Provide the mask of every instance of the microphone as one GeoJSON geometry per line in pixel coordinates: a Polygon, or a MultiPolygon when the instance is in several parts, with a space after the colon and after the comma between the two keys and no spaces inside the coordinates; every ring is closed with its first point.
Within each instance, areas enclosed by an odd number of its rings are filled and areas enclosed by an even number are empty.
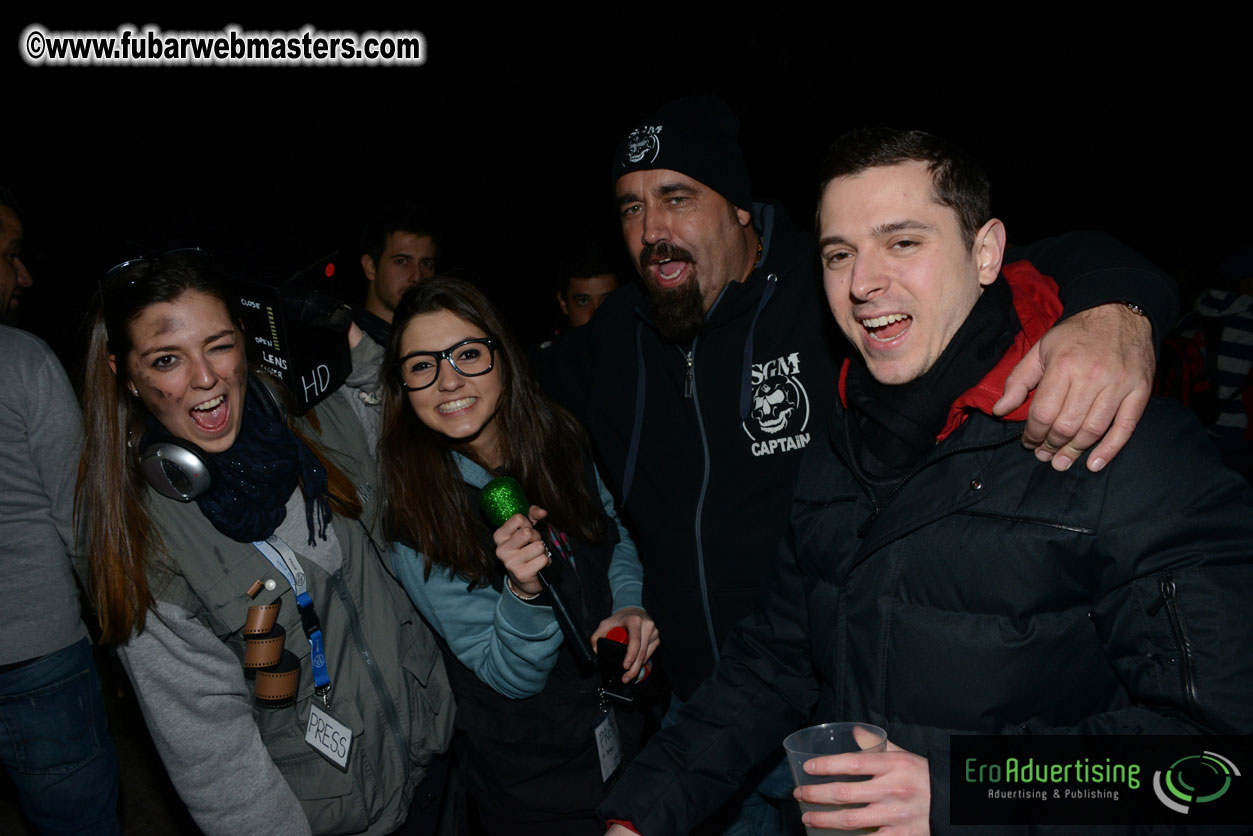
{"type": "MultiPolygon", "coordinates": [[[[530,506],[522,486],[512,477],[496,477],[483,487],[480,497],[480,504],[493,528],[498,528],[515,513],[526,516],[530,506]]],[[[580,635],[564,602],[546,576],[544,569],[536,573],[541,584],[549,596],[553,611],[565,640],[580,667],[594,666],[595,658],[587,638],[580,635]]],[[[551,559],[553,551],[564,554],[564,548],[555,540],[548,525],[541,520],[535,527],[540,534],[551,559]]]]}

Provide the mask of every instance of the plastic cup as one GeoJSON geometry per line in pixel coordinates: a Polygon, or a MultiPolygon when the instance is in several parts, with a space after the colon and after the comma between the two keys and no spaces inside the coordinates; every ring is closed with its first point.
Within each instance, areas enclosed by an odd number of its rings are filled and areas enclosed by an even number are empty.
{"type": "MultiPolygon", "coordinates": [[[[812,758],[852,752],[882,752],[886,750],[887,735],[882,728],[870,724],[850,722],[838,722],[812,726],[793,733],[782,741],[796,786],[842,781],[862,781],[870,779],[868,775],[812,775],[804,771],[804,764],[812,758]]],[[[832,805],[801,803],[802,812],[823,811],[866,806],[862,804],[832,805]]],[[[809,836],[821,836],[834,832],[826,829],[814,829],[806,827],[809,836]]],[[[877,827],[843,833],[874,833],[877,827]]]]}

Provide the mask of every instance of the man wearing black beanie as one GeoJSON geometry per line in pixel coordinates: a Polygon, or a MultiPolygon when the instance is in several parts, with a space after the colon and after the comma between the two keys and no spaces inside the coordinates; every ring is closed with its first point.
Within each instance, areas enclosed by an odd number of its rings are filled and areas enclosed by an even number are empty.
{"type": "Polygon", "coordinates": [[[762,241],[751,220],[750,176],[735,138],[739,123],[718,99],[702,98],[670,104],[657,113],[657,124],[638,127],[628,135],[616,158],[616,195],[629,245],[650,295],[650,313],[659,331],[676,344],[691,343],[704,325],[705,313],[710,310],[728,280],[743,282],[757,262],[762,241]],[[668,212],[648,214],[645,201],[649,194],[659,197],[668,212]]]}

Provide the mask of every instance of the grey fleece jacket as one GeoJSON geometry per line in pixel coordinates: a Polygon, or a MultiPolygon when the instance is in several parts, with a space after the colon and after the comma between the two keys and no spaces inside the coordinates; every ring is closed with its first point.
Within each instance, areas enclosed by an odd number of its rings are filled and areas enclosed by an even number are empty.
{"type": "Polygon", "coordinates": [[[86,635],[70,558],[75,551],[72,518],[73,497],[82,432],[79,408],[68,379],[52,351],[42,340],[28,333],[0,325],[0,563],[4,579],[0,587],[0,664],[9,664],[49,654],[69,646],[86,635]]]}
{"type": "MultiPolygon", "coordinates": [[[[278,533],[298,555],[325,637],[325,653],[331,681],[331,714],[355,732],[346,772],[338,770],[303,740],[314,697],[309,647],[289,584],[251,544],[232,541],[217,532],[195,504],[183,504],[151,494],[148,507],[163,544],[148,574],[158,602],[145,629],[120,650],[154,739],[174,784],[205,834],[235,834],[257,829],[276,834],[390,833],[403,823],[412,794],[432,757],[446,748],[452,732],[452,696],[435,641],[369,541],[367,526],[336,514],[325,540],[310,548],[303,501],[295,495],[278,533]],[[276,710],[255,706],[241,663],[244,645],[241,630],[249,605],[281,599],[279,621],[286,631],[285,645],[302,664],[296,705],[276,710]],[[255,580],[274,580],[274,589],[251,599],[245,593],[255,580]]],[[[357,487],[367,521],[373,517],[373,459],[366,450],[359,422],[341,390],[317,406],[321,445],[357,487]]]]}

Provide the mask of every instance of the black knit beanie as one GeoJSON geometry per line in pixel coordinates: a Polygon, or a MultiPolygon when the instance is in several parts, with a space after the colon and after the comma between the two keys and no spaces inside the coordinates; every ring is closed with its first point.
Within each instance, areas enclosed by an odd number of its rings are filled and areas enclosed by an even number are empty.
{"type": "Polygon", "coordinates": [[[738,142],[739,120],[721,98],[711,95],[699,95],[666,103],[626,134],[615,153],[611,178],[614,184],[622,175],[639,170],[666,169],[679,172],[718,192],[736,207],[751,210],[751,183],[746,164],[738,142]]]}

